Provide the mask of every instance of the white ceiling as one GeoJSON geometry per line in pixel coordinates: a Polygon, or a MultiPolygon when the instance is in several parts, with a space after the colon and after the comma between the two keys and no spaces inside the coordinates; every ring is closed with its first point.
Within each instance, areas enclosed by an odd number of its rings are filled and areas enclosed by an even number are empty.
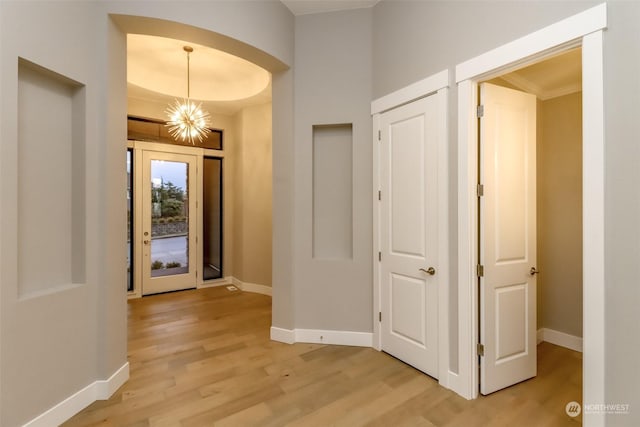
{"type": "Polygon", "coordinates": [[[284,5],[291,10],[294,15],[302,15],[327,12],[333,11],[353,9],[372,7],[381,0],[280,0],[284,5]]]}
{"type": "Polygon", "coordinates": [[[542,101],[577,92],[582,90],[582,76],[581,49],[577,48],[569,51],[502,76],[495,80],[502,80],[508,83],[509,85],[521,90],[535,95],[542,101]]]}
{"type": "Polygon", "coordinates": [[[190,46],[194,49],[190,56],[190,98],[203,102],[204,108],[213,113],[224,114],[233,114],[244,107],[269,102],[271,98],[271,76],[269,72],[248,61],[215,49],[179,40],[150,36],[129,34],[127,38],[127,67],[128,97],[132,100],[158,104],[169,104],[176,98],[187,98],[187,54],[182,47],[190,46]]]}

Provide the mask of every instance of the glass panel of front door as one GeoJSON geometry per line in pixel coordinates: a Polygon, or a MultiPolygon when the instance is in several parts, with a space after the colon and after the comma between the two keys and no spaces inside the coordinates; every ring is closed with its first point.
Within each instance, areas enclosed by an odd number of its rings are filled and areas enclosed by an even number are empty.
{"type": "Polygon", "coordinates": [[[150,273],[152,277],[180,274],[188,272],[189,258],[188,202],[189,196],[187,183],[189,165],[185,162],[158,160],[151,160],[151,213],[152,217],[151,236],[151,256],[150,273]]]}
{"type": "Polygon", "coordinates": [[[143,295],[196,287],[195,264],[195,156],[164,153],[144,152],[143,180],[144,187],[143,211],[143,295]]]}
{"type": "Polygon", "coordinates": [[[133,224],[134,226],[133,205],[134,198],[133,189],[133,179],[134,175],[133,166],[133,149],[127,149],[127,155],[126,159],[127,169],[127,291],[131,293],[134,289],[134,284],[133,279],[134,275],[133,260],[133,241],[134,231],[133,224]]]}

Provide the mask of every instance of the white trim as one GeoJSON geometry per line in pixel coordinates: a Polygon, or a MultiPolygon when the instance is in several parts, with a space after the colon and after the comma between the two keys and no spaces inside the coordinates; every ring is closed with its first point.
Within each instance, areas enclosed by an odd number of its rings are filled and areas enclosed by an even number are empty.
{"type": "Polygon", "coordinates": [[[544,101],[582,91],[582,81],[549,90],[544,90],[539,86],[529,80],[522,77],[515,72],[500,76],[500,78],[516,87],[522,91],[536,95],[538,99],[544,101]]]}
{"type": "Polygon", "coordinates": [[[232,283],[238,287],[245,292],[251,292],[269,296],[272,296],[272,287],[260,284],[256,284],[242,281],[232,276],[232,283]]]}
{"type": "Polygon", "coordinates": [[[145,141],[132,140],[128,140],[127,147],[131,148],[148,151],[160,152],[164,153],[183,154],[198,156],[207,156],[225,158],[224,150],[216,150],[197,147],[184,146],[145,141]]]}
{"type": "Polygon", "coordinates": [[[566,348],[574,351],[581,352],[583,351],[583,339],[579,337],[551,329],[545,328],[540,328],[537,332],[537,343],[546,342],[566,348]]]}
{"type": "Polygon", "coordinates": [[[474,142],[477,138],[477,119],[474,112],[477,101],[476,85],[468,79],[458,84],[458,372],[454,375],[450,374],[450,388],[467,399],[477,398],[478,388],[478,372],[475,354],[475,343],[479,342],[477,321],[478,311],[478,302],[477,278],[472,267],[478,264],[478,233],[476,219],[478,215],[476,190],[478,167],[478,156],[477,147],[474,142]]]}
{"type": "Polygon", "coordinates": [[[129,378],[129,362],[127,362],[115,372],[112,375],[108,380],[99,380],[94,383],[96,390],[96,400],[106,400],[110,398],[129,378]]]}
{"type": "MultiPolygon", "coordinates": [[[[272,287],[267,285],[244,282],[232,276],[227,276],[223,278],[202,282],[197,285],[196,289],[201,289],[225,286],[232,284],[236,286],[244,292],[250,292],[270,296],[272,296],[272,287]]],[[[133,293],[128,293],[128,299],[140,298],[142,296],[134,293],[133,293]]]]}
{"type": "MultiPolygon", "coordinates": [[[[605,402],[605,292],[604,191],[604,145],[605,141],[604,130],[603,48],[602,31],[584,37],[582,50],[583,76],[583,188],[590,189],[583,194],[583,333],[584,340],[583,353],[583,404],[600,404],[605,402]]],[[[583,414],[583,422],[591,426],[605,426],[605,413],[583,414]]]]}
{"type": "Polygon", "coordinates": [[[272,326],[270,329],[270,340],[281,342],[287,344],[291,344],[295,343],[295,331],[272,326]]]}
{"type": "MultiPolygon", "coordinates": [[[[582,44],[583,66],[583,173],[583,186],[590,189],[583,202],[583,234],[590,237],[583,244],[583,284],[584,312],[583,320],[584,328],[583,399],[585,403],[604,403],[604,350],[605,346],[604,333],[604,131],[602,53],[602,29],[606,27],[606,4],[602,4],[472,59],[455,67],[458,86],[458,264],[459,367],[457,375],[450,374],[451,388],[465,398],[476,398],[478,393],[478,379],[475,350],[478,323],[477,312],[478,305],[477,282],[474,271],[477,264],[476,198],[477,154],[477,121],[474,116],[478,81],[519,64],[541,59],[558,51],[582,44]]],[[[604,426],[604,415],[585,414],[583,421],[591,426],[604,426]]]]}
{"type": "Polygon", "coordinates": [[[341,345],[367,347],[372,347],[373,341],[373,334],[365,332],[344,331],[330,330],[300,329],[288,330],[276,327],[271,327],[270,335],[272,340],[282,342],[287,344],[300,343],[312,343],[334,345],[341,345]]]}
{"type": "Polygon", "coordinates": [[[230,284],[232,284],[233,277],[231,276],[227,276],[223,278],[222,278],[204,281],[197,286],[197,289],[211,288],[216,287],[226,286],[230,284]]]}
{"type": "Polygon", "coordinates": [[[539,93],[538,97],[541,101],[545,101],[560,97],[565,96],[582,91],[582,83],[578,83],[574,85],[570,85],[553,90],[546,91],[539,93]]]}
{"type": "Polygon", "coordinates": [[[469,79],[476,78],[504,66],[518,63],[540,53],[555,48],[607,27],[607,19],[606,2],[596,6],[501,46],[460,64],[456,66],[456,83],[469,79]]]}
{"type": "Polygon", "coordinates": [[[391,109],[407,103],[435,92],[441,89],[449,86],[449,70],[444,70],[440,72],[377,99],[371,102],[371,114],[374,115],[391,109]]]}
{"type": "Polygon", "coordinates": [[[451,286],[449,270],[449,172],[448,104],[449,91],[447,86],[438,90],[436,95],[439,117],[435,120],[438,124],[438,144],[437,148],[438,164],[438,181],[437,185],[438,199],[438,263],[439,267],[438,278],[438,377],[439,385],[449,389],[449,356],[450,350],[449,329],[449,292],[451,286]]]}
{"type": "Polygon", "coordinates": [[[371,347],[372,345],[372,333],[345,331],[325,330],[295,329],[295,342],[311,343],[352,346],[371,347]]]}
{"type": "Polygon", "coordinates": [[[110,398],[112,394],[128,380],[129,376],[129,363],[127,362],[121,367],[107,380],[99,380],[92,383],[67,398],[32,420],[26,423],[23,427],[47,427],[61,424],[97,400],[106,400],[110,398]]]}
{"type": "Polygon", "coordinates": [[[377,262],[378,254],[381,250],[380,229],[380,202],[378,198],[378,192],[381,188],[380,175],[380,144],[376,136],[380,130],[380,113],[373,115],[373,132],[374,136],[373,145],[373,178],[372,199],[373,225],[373,250],[372,254],[373,266],[373,307],[372,316],[373,326],[372,347],[381,352],[381,336],[379,316],[381,309],[381,291],[380,282],[381,264],[377,262]]]}

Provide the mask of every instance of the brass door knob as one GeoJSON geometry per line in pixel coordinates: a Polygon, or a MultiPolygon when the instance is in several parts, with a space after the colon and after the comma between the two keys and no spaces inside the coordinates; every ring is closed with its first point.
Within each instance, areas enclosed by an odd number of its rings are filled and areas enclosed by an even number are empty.
{"type": "Polygon", "coordinates": [[[431,275],[435,275],[436,271],[433,267],[429,267],[428,269],[420,268],[419,270],[427,274],[431,275]]]}

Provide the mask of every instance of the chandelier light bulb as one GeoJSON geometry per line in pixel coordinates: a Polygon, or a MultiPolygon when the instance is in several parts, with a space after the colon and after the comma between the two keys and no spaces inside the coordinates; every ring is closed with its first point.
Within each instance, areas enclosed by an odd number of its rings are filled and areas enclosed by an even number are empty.
{"type": "Polygon", "coordinates": [[[189,55],[194,49],[188,46],[182,47],[187,53],[187,98],[180,101],[176,99],[173,104],[168,107],[166,111],[169,118],[166,124],[169,132],[176,140],[181,139],[195,145],[195,139],[201,142],[209,131],[210,121],[210,117],[209,113],[201,109],[201,103],[196,105],[190,98],[190,80],[189,55]]]}

